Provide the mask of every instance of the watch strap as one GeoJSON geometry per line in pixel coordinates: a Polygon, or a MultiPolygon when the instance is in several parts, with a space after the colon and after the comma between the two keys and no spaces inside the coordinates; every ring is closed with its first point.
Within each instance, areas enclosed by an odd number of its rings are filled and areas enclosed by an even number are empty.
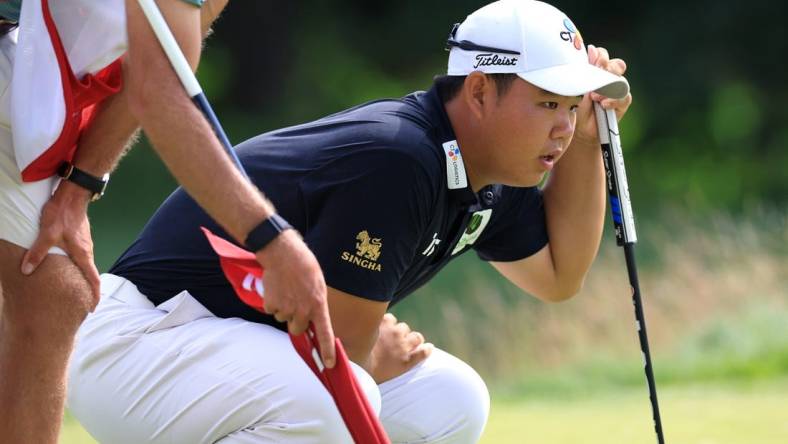
{"type": "Polygon", "coordinates": [[[100,178],[94,176],[79,169],[69,162],[63,162],[58,170],[58,174],[63,180],[67,180],[80,186],[81,187],[86,189],[92,193],[92,200],[94,201],[101,197],[104,193],[109,179],[109,173],[100,178]]]}
{"type": "Polygon", "coordinates": [[[278,214],[275,213],[263,221],[250,231],[244,243],[247,249],[253,252],[261,250],[277,237],[283,231],[293,228],[287,221],[278,214]]]}

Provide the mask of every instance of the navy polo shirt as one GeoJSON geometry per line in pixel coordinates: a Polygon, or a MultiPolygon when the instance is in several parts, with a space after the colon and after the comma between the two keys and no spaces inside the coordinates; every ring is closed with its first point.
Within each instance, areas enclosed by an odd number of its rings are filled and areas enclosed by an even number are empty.
{"type": "MultiPolygon", "coordinates": [[[[467,179],[461,152],[436,88],[397,99],[374,101],[306,124],[270,132],[245,141],[235,148],[252,181],[274,202],[278,212],[300,232],[321,265],[328,286],[362,298],[395,304],[419,288],[455,257],[473,248],[484,261],[513,261],[530,256],[548,244],[541,190],[535,187],[525,188],[491,185],[474,194],[467,179]]],[[[156,305],[186,289],[218,317],[237,317],[273,325],[274,319],[245,306],[236,296],[223,275],[217,258],[198,227],[204,226],[230,241],[230,237],[180,188],[163,203],[136,240],[109,271],[131,281],[156,305]]]]}

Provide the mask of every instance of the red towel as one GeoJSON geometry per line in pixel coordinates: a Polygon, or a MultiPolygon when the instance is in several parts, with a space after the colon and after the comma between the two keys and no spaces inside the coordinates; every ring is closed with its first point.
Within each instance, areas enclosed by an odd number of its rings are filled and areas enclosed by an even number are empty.
{"type": "MultiPolygon", "coordinates": [[[[339,339],[335,339],[336,351],[336,366],[331,369],[325,368],[320,358],[319,349],[313,326],[310,322],[308,330],[301,335],[290,335],[291,341],[297,352],[320,380],[332,396],[349,431],[355,442],[361,444],[389,444],[390,442],[384,430],[355,377],[344,349],[339,339]]],[[[238,296],[243,302],[259,311],[263,312],[264,299],[261,280],[263,271],[253,254],[215,235],[203,227],[202,229],[213,249],[219,256],[222,270],[238,296]]]]}

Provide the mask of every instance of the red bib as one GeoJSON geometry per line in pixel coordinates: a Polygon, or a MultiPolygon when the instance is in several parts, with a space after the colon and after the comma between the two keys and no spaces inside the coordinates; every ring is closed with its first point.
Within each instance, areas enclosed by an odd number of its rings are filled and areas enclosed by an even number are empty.
{"type": "Polygon", "coordinates": [[[44,179],[53,175],[62,162],[73,158],[80,136],[94,118],[96,107],[100,102],[121,89],[122,77],[120,56],[126,49],[125,12],[123,1],[59,0],[51,5],[48,0],[30,0],[22,3],[13,77],[10,87],[12,93],[10,115],[16,158],[23,180],[27,182],[44,179]]]}

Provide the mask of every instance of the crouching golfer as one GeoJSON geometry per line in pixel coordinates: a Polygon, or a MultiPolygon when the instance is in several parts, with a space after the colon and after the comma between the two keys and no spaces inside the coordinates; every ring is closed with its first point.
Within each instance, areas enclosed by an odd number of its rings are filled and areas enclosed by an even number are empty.
{"type": "MultiPolygon", "coordinates": [[[[599,101],[622,116],[631,102],[623,60],[610,59],[605,49],[584,46],[580,33],[564,14],[543,2],[502,0],[476,11],[450,33],[448,75],[437,78],[431,89],[399,99],[371,102],[310,123],[264,134],[240,144],[238,154],[257,187],[267,190],[279,212],[300,232],[318,259],[327,281],[331,320],[350,357],[374,379],[368,395],[382,399],[380,418],[393,443],[470,443],[478,441],[488,418],[489,398],[484,382],[467,364],[425,342],[423,337],[384,313],[416,290],[452,259],[472,249],[523,290],[545,301],[561,301],[577,293],[598,249],[604,220],[604,178],[592,102],[599,101]],[[536,187],[549,171],[551,176],[542,189],[536,187]]],[[[163,204],[134,243],[102,279],[102,300],[81,328],[70,370],[69,408],[93,436],[106,443],[345,443],[351,440],[331,397],[292,348],[281,323],[244,305],[233,292],[199,226],[230,238],[180,189],[163,204]]]]}

